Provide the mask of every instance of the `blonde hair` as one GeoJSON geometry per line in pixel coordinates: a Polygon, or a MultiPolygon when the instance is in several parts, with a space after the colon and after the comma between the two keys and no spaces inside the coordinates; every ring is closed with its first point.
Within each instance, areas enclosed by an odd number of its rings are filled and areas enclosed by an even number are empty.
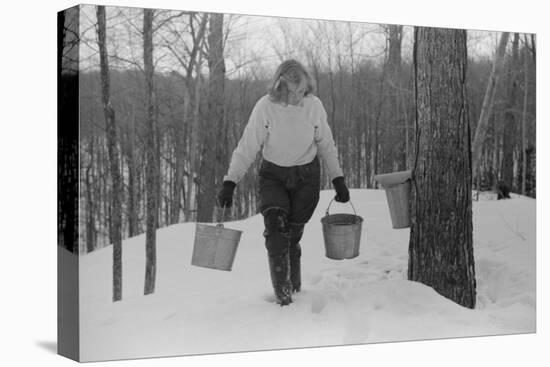
{"type": "Polygon", "coordinates": [[[287,82],[298,83],[303,79],[306,81],[306,87],[305,96],[315,93],[315,84],[311,76],[304,66],[298,61],[293,59],[289,59],[281,63],[278,67],[268,88],[268,93],[272,100],[276,102],[283,102],[288,103],[288,87],[287,82]]]}

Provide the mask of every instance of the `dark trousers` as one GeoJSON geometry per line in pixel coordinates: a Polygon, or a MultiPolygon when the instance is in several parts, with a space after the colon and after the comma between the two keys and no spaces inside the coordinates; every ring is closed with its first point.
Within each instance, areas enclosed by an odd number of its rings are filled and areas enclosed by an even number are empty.
{"type": "Polygon", "coordinates": [[[270,257],[280,256],[290,252],[291,258],[295,256],[300,257],[301,253],[299,242],[303,234],[304,226],[310,219],[319,201],[320,185],[320,163],[316,156],[313,161],[304,165],[289,167],[282,167],[268,161],[263,161],[259,172],[260,210],[264,218],[265,229],[264,234],[266,240],[265,244],[270,257]]]}

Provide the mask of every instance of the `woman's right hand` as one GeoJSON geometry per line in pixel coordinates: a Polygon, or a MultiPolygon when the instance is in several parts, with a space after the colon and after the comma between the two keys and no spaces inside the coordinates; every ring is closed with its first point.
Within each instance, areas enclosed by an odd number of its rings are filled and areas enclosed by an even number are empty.
{"type": "Polygon", "coordinates": [[[221,190],[219,191],[218,196],[218,203],[222,208],[224,207],[229,208],[232,206],[233,198],[233,193],[236,186],[236,183],[232,181],[223,181],[223,185],[221,190]]]}

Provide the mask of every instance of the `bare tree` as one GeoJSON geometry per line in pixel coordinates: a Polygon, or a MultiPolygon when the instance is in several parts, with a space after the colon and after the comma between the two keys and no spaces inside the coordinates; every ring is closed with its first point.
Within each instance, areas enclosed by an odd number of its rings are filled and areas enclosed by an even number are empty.
{"type": "Polygon", "coordinates": [[[180,24],[173,21],[166,22],[166,30],[161,46],[167,49],[177,62],[178,66],[183,69],[183,74],[178,73],[183,81],[183,113],[180,122],[176,124],[174,137],[175,151],[175,169],[174,176],[175,182],[173,186],[171,222],[176,224],[179,220],[179,212],[182,193],[185,193],[186,200],[184,207],[186,221],[191,219],[191,206],[193,189],[195,185],[194,180],[197,169],[197,152],[199,145],[198,139],[199,127],[199,116],[201,68],[204,40],[207,27],[208,14],[191,12],[187,14],[188,21],[183,29],[180,24]],[[188,163],[187,178],[187,185],[183,182],[186,159],[188,163]],[[184,124],[187,130],[184,134],[184,124]],[[189,37],[182,37],[183,33],[189,37]]]}
{"type": "Polygon", "coordinates": [[[535,34],[531,34],[531,47],[533,62],[534,65],[536,65],[536,47],[535,38],[535,34]]]}
{"type": "Polygon", "coordinates": [[[415,28],[414,58],[415,76],[415,91],[417,118],[416,164],[414,170],[411,206],[411,231],[409,249],[408,279],[426,284],[444,296],[466,307],[474,308],[476,299],[476,284],[474,266],[472,228],[471,159],[466,80],[467,51],[466,46],[466,31],[435,28],[415,28]]]}
{"type": "Polygon", "coordinates": [[[509,32],[504,32],[501,36],[499,44],[496,52],[490,77],[487,86],[480,115],[477,126],[473,143],[472,164],[474,174],[476,174],[482,153],[482,148],[486,133],[496,91],[496,87],[501,73],[504,57],[509,36],[509,32]]]}
{"type": "Polygon", "coordinates": [[[98,25],[97,29],[98,37],[98,44],[100,51],[100,69],[102,92],[102,102],[106,126],[107,138],[107,143],[110,166],[110,173],[112,182],[111,231],[110,237],[113,242],[113,301],[119,301],[122,297],[122,232],[121,228],[122,224],[122,192],[121,175],[119,165],[119,154],[118,147],[117,130],[115,118],[115,112],[111,104],[110,97],[110,82],[109,67],[106,44],[106,18],[104,6],[97,6],[97,15],[98,25]]]}
{"type": "Polygon", "coordinates": [[[503,142],[502,179],[505,184],[512,189],[515,188],[513,171],[514,161],[514,153],[518,132],[518,127],[515,110],[517,103],[517,91],[518,89],[517,74],[519,55],[519,33],[514,33],[512,44],[512,51],[511,58],[508,64],[507,77],[507,93],[504,114],[503,142]]]}
{"type": "Polygon", "coordinates": [[[146,84],[145,86],[147,114],[146,133],[146,190],[147,194],[146,219],[146,263],[144,295],[153,294],[155,290],[156,272],[156,232],[158,223],[159,191],[159,179],[157,149],[156,115],[155,112],[153,85],[154,72],[153,63],[153,24],[154,10],[150,9],[143,9],[143,49],[144,67],[146,84]]]}
{"type": "Polygon", "coordinates": [[[403,26],[397,25],[388,25],[383,27],[386,31],[387,43],[387,54],[385,64],[388,87],[386,90],[387,105],[387,112],[384,126],[383,157],[384,163],[382,167],[385,172],[391,171],[395,165],[399,171],[405,169],[406,163],[406,158],[404,149],[405,145],[405,136],[401,134],[407,130],[401,124],[401,105],[399,102],[400,84],[402,64],[401,59],[401,53],[403,33],[403,26]]]}
{"type": "Polygon", "coordinates": [[[78,241],[79,234],[78,211],[78,130],[79,108],[78,98],[79,86],[79,60],[80,24],[79,20],[80,12],[78,6],[58,13],[57,67],[58,89],[58,218],[58,245],[73,253],[79,254],[78,241]]]}
{"type": "Polygon", "coordinates": [[[524,85],[523,108],[522,114],[521,137],[521,155],[522,159],[521,180],[521,194],[524,195],[526,194],[526,185],[527,163],[527,156],[526,152],[527,148],[527,113],[528,91],[528,87],[529,85],[528,80],[529,62],[527,46],[528,44],[527,36],[524,34],[524,43],[525,45],[523,49],[524,67],[524,85]]]}
{"type": "Polygon", "coordinates": [[[136,115],[135,108],[128,97],[127,107],[128,105],[128,123],[125,134],[126,136],[123,152],[126,159],[128,170],[128,196],[127,209],[128,231],[128,235],[130,238],[139,234],[138,224],[139,212],[139,191],[138,189],[139,173],[137,165],[137,156],[136,152],[137,148],[136,141],[136,115]]]}
{"type": "Polygon", "coordinates": [[[224,128],[224,101],[225,67],[223,52],[223,13],[212,13],[209,17],[208,52],[209,77],[208,92],[208,108],[206,121],[207,125],[204,129],[204,135],[201,161],[197,221],[210,222],[213,218],[213,211],[215,204],[215,191],[220,183],[216,178],[222,174],[222,159],[223,150],[221,138],[224,128]]]}
{"type": "Polygon", "coordinates": [[[86,213],[86,251],[90,252],[94,250],[96,245],[96,235],[97,231],[95,227],[95,215],[93,193],[93,183],[92,185],[93,175],[94,149],[94,139],[92,135],[88,144],[88,162],[85,169],[85,184],[84,189],[86,193],[86,199],[85,203],[86,213]]]}

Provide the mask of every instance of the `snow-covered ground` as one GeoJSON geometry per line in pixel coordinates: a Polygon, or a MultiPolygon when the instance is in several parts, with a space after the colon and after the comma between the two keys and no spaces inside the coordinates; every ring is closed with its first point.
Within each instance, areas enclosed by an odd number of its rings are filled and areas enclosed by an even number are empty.
{"type": "MultiPolygon", "coordinates": [[[[81,360],[85,361],[304,347],[453,337],[535,332],[535,200],[519,196],[499,201],[482,196],[474,205],[474,234],[477,284],[477,305],[475,310],[464,308],[441,296],[425,285],[406,280],[409,229],[392,230],[384,190],[351,190],[351,197],[358,214],[364,218],[360,255],[356,259],[337,261],[326,258],[320,220],[332,196],[333,191],[323,191],[316,213],[306,228],[302,242],[302,292],[294,296],[294,304],[282,308],[274,303],[262,233],[263,221],[260,215],[242,221],[226,223],[226,227],[243,231],[232,272],[190,266],[195,226],[192,222],[159,229],[157,233],[157,278],[155,295],[143,296],[145,257],[144,234],[123,242],[123,301],[111,303],[112,267],[112,246],[80,257],[80,326],[81,360]]],[[[352,212],[350,205],[334,203],[330,213],[352,212]]]]}

